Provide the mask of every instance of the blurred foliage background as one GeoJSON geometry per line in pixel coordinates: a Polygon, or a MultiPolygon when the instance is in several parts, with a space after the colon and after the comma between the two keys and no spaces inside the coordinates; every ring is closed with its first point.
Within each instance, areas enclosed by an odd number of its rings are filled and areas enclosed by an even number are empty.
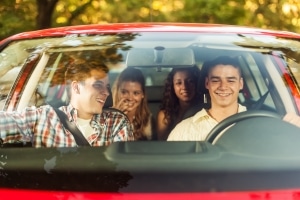
{"type": "Polygon", "coordinates": [[[179,22],[202,23],[209,23],[228,24],[283,30],[298,32],[300,31],[300,0],[1,0],[0,5],[0,40],[14,34],[25,31],[73,25],[108,23],[139,22],[179,22]]]}

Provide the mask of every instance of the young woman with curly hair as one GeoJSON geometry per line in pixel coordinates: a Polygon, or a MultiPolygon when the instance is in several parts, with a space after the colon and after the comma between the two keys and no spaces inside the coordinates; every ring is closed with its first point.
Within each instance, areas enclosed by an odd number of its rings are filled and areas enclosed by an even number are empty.
{"type": "Polygon", "coordinates": [[[169,74],[165,82],[165,86],[163,94],[162,105],[161,103],[160,109],[157,116],[157,125],[156,123],[157,131],[157,140],[166,140],[169,134],[174,127],[181,121],[183,117],[185,112],[192,106],[200,102],[201,101],[200,94],[200,90],[198,87],[198,80],[200,76],[200,69],[196,66],[188,68],[173,68],[169,74]]]}
{"type": "Polygon", "coordinates": [[[139,69],[129,67],[123,70],[115,82],[112,89],[113,95],[113,107],[122,111],[127,115],[129,119],[132,126],[134,135],[136,140],[148,140],[152,139],[152,116],[148,107],[146,94],[145,93],[145,79],[142,73],[139,69]]]}

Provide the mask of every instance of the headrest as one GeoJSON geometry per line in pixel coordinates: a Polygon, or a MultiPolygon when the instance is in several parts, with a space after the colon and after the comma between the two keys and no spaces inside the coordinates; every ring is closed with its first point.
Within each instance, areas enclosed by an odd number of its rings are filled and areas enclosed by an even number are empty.
{"type": "Polygon", "coordinates": [[[171,48],[157,47],[153,49],[145,48],[143,48],[133,49],[128,52],[127,56],[126,63],[128,67],[151,67],[155,66],[166,67],[185,67],[194,66],[195,64],[195,60],[193,50],[189,48],[171,48]]]}

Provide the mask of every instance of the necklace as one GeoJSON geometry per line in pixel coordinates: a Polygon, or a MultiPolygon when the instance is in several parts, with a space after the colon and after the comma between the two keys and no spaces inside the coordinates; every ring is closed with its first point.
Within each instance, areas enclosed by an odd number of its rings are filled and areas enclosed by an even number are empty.
{"type": "Polygon", "coordinates": [[[210,112],[208,109],[206,111],[209,116],[216,121],[219,122],[210,112]]]}
{"type": "MultiPolygon", "coordinates": [[[[209,110],[210,109],[206,109],[207,114],[213,119],[218,122],[221,122],[215,118],[211,113],[209,110]]],[[[239,104],[237,107],[236,113],[233,114],[236,114],[238,113],[239,104]]],[[[228,117],[229,117],[229,116],[228,115],[228,117]]],[[[226,116],[226,118],[227,118],[227,117],[226,116]]],[[[221,121],[222,121],[222,120],[221,119],[221,121]]]]}

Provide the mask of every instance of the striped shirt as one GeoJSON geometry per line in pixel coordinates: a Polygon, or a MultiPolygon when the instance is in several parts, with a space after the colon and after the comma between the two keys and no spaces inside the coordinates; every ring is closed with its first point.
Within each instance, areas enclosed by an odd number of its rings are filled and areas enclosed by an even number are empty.
{"type": "MultiPolygon", "coordinates": [[[[76,142],[72,134],[68,130],[64,128],[53,108],[49,105],[45,105],[37,108],[35,107],[28,107],[20,112],[14,111],[12,112],[0,111],[0,136],[4,143],[14,143],[18,141],[24,142],[27,141],[32,142],[34,147],[73,147],[77,146],[76,142]]],[[[90,122],[90,124],[94,131],[87,139],[91,146],[102,146],[111,144],[112,142],[125,141],[133,141],[134,139],[133,133],[129,121],[125,115],[115,111],[107,111],[103,110],[103,112],[94,116],[90,122]]],[[[69,120],[75,122],[77,125],[77,112],[75,108],[70,105],[61,107],[59,108],[65,112],[69,120]]]]}

